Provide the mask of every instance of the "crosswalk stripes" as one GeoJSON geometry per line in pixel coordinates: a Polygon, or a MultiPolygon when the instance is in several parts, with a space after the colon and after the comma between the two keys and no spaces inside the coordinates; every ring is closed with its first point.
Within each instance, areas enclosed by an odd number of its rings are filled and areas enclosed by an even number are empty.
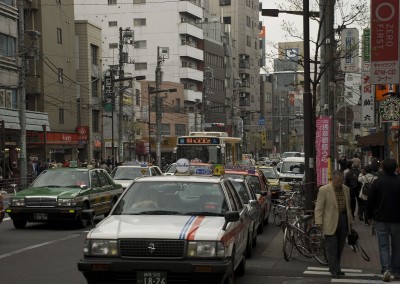
{"type": "MultiPolygon", "coordinates": [[[[380,274],[372,273],[365,273],[360,269],[341,269],[346,274],[337,279],[332,278],[330,283],[349,283],[372,284],[376,284],[385,283],[381,281],[382,277],[380,274]]],[[[308,267],[302,274],[309,276],[315,275],[316,276],[325,276],[330,277],[331,275],[329,271],[328,267],[308,267]]],[[[394,281],[392,276],[391,283],[400,283],[399,279],[394,281]]]]}

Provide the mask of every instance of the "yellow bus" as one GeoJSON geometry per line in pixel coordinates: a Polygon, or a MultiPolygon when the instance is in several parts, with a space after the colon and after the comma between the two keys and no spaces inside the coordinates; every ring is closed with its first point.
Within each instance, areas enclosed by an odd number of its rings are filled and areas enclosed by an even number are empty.
{"type": "Polygon", "coordinates": [[[226,132],[191,132],[186,136],[179,136],[177,139],[176,156],[177,160],[181,158],[185,158],[189,160],[193,160],[198,162],[228,165],[235,165],[241,163],[242,155],[242,139],[238,137],[229,137],[226,132]]]}

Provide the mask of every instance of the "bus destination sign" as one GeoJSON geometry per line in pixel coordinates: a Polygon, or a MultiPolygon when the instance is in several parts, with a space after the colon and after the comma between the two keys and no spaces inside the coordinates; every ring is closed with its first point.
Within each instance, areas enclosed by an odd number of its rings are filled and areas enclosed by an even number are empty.
{"type": "Polygon", "coordinates": [[[220,140],[219,138],[201,137],[182,137],[178,139],[178,144],[220,144],[220,140]]]}

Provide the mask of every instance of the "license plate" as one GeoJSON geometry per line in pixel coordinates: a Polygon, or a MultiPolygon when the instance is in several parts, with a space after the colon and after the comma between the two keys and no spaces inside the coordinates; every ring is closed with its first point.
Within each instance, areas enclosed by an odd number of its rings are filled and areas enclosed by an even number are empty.
{"type": "Polygon", "coordinates": [[[47,213],[33,213],[33,219],[39,221],[44,221],[48,219],[47,213]]]}
{"type": "Polygon", "coordinates": [[[138,271],[136,275],[137,281],[136,279],[136,284],[167,284],[167,272],[153,271],[138,271]]]}

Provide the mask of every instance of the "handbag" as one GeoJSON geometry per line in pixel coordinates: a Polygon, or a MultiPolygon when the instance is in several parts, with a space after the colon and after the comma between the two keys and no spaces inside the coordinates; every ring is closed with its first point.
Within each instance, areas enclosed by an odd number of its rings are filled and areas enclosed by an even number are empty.
{"type": "Polygon", "coordinates": [[[355,250],[359,250],[362,257],[365,261],[370,261],[370,258],[366,251],[365,251],[359,243],[359,236],[357,232],[353,229],[352,228],[350,232],[348,235],[348,244],[354,246],[355,250]]]}

